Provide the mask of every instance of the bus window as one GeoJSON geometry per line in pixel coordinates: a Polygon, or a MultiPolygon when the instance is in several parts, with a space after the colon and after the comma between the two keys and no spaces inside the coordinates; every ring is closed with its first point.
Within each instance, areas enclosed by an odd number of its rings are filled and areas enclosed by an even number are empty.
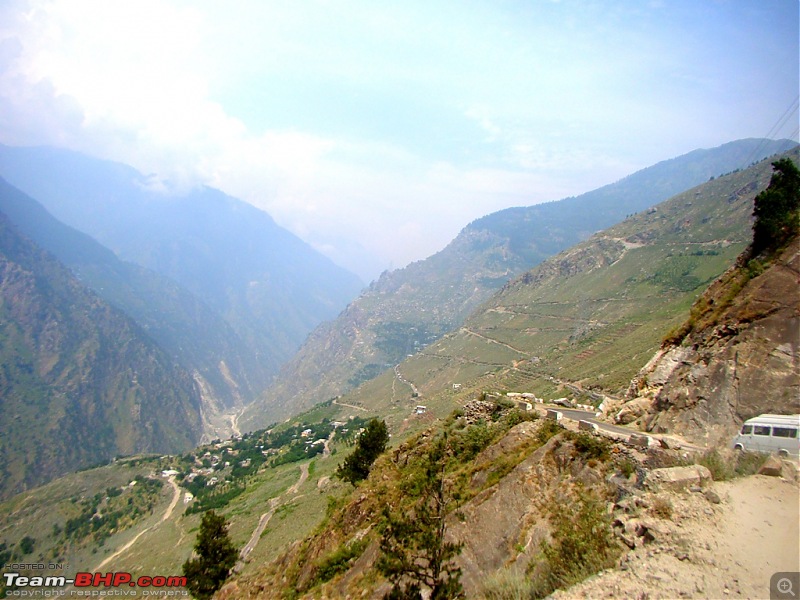
{"type": "Polygon", "coordinates": [[[752,434],[752,425],[743,425],[741,433],[745,435],[748,435],[752,434]]]}
{"type": "Polygon", "coordinates": [[[790,438],[796,438],[798,430],[793,428],[779,427],[773,427],[773,436],[777,437],[790,438]]]}
{"type": "Polygon", "coordinates": [[[765,436],[769,436],[770,434],[770,427],[768,426],[756,425],[754,427],[754,434],[756,435],[765,436]]]}

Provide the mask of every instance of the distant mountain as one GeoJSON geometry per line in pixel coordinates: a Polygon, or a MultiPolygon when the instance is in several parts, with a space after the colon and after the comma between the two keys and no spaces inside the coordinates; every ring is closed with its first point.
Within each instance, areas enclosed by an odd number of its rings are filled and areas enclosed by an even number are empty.
{"type": "Polygon", "coordinates": [[[21,234],[4,213],[0,213],[0,415],[0,496],[5,497],[69,471],[112,459],[115,455],[142,452],[180,452],[198,443],[201,433],[200,394],[191,376],[164,353],[133,321],[85,288],[64,265],[21,234]]]}
{"type": "Polygon", "coordinates": [[[127,166],[53,148],[15,148],[0,145],[0,177],[42,203],[55,218],[91,236],[122,258],[150,269],[179,283],[222,317],[246,346],[238,352],[253,357],[246,377],[252,390],[263,389],[282,364],[294,353],[309,332],[322,321],[333,317],[362,289],[360,280],[275,223],[266,213],[207,186],[176,195],[157,191],[151,180],[127,166]]]}
{"type": "Polygon", "coordinates": [[[441,252],[399,270],[385,273],[335,320],[318,327],[259,402],[249,407],[242,421],[249,427],[262,426],[275,419],[343,393],[372,378],[462,324],[466,317],[505,283],[549,257],[624,219],[695,185],[795,146],[794,142],[749,139],[732,142],[711,150],[698,150],[639,171],[615,183],[577,197],[549,203],[500,211],[472,222],[441,252]]]}
{"type": "Polygon", "coordinates": [[[258,391],[250,387],[248,373],[257,369],[251,356],[242,351],[245,345],[222,318],[192,294],[171,280],[152,271],[118,259],[115,254],[87,235],[65,225],[50,215],[41,205],[0,178],[0,208],[22,232],[69,267],[82,282],[107,301],[127,313],[163,348],[198,380],[204,393],[205,402],[222,405],[209,407],[212,413],[221,408],[239,405],[258,391]]]}

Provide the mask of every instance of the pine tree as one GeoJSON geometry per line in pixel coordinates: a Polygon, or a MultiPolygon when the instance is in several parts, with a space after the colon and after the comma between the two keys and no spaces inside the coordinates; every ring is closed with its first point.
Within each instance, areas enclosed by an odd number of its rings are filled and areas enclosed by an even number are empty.
{"type": "Polygon", "coordinates": [[[237,560],[238,552],[228,536],[227,522],[224,516],[216,514],[212,509],[203,515],[196,543],[194,547],[198,557],[186,561],[183,565],[183,573],[187,579],[187,587],[195,599],[202,600],[208,600],[223,584],[228,577],[237,560]]]}
{"type": "Polygon", "coordinates": [[[452,450],[445,436],[434,443],[426,458],[426,464],[421,472],[419,481],[420,497],[411,512],[394,516],[388,508],[384,509],[385,526],[381,542],[382,554],[377,563],[378,568],[393,584],[392,590],[385,596],[385,600],[418,600],[422,598],[421,592],[423,585],[431,590],[430,600],[446,600],[465,597],[460,580],[462,570],[452,562],[462,549],[464,544],[445,541],[447,515],[454,506],[454,500],[445,477],[446,466],[452,450]]]}
{"type": "Polygon", "coordinates": [[[372,419],[359,437],[355,449],[337,469],[336,476],[355,485],[360,481],[366,479],[374,462],[380,454],[384,452],[389,440],[388,430],[385,422],[377,419],[372,419]]]}
{"type": "Polygon", "coordinates": [[[768,187],[755,198],[752,254],[756,256],[764,252],[776,251],[800,232],[800,171],[790,159],[784,158],[772,163],[775,170],[768,187]]]}

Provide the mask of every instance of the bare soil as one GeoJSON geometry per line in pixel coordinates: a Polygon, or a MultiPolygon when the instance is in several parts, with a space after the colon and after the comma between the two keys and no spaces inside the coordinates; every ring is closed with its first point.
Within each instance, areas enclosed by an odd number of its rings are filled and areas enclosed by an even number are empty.
{"type": "Polygon", "coordinates": [[[640,600],[662,598],[769,598],[770,577],[778,571],[800,571],[800,506],[797,483],[774,477],[756,475],[727,482],[715,482],[710,488],[722,500],[717,505],[700,492],[662,492],[645,499],[650,506],[631,518],[647,526],[649,534],[645,539],[637,538],[637,547],[622,558],[618,567],[604,572],[568,590],[553,595],[560,600],[584,598],[635,598],[640,600]],[[653,514],[652,507],[657,498],[661,505],[667,501],[673,508],[670,518],[660,518],[653,514]]]}

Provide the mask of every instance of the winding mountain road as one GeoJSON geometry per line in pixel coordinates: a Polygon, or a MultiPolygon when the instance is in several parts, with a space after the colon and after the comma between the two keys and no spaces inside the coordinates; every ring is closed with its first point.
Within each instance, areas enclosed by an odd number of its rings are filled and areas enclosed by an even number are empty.
{"type": "Polygon", "coordinates": [[[237,572],[241,570],[248,555],[251,553],[258,543],[271,518],[282,503],[280,498],[296,494],[299,490],[300,486],[308,479],[309,473],[309,463],[300,464],[300,478],[282,494],[269,500],[269,510],[260,517],[259,521],[250,538],[240,552],[238,561],[234,568],[237,572]]]}
{"type": "Polygon", "coordinates": [[[173,496],[171,501],[161,519],[155,524],[143,530],[121,547],[102,561],[93,571],[98,572],[110,562],[132,547],[142,536],[170,518],[180,498],[180,489],[176,483],[174,476],[169,476],[168,483],[173,487],[173,496]]]}

